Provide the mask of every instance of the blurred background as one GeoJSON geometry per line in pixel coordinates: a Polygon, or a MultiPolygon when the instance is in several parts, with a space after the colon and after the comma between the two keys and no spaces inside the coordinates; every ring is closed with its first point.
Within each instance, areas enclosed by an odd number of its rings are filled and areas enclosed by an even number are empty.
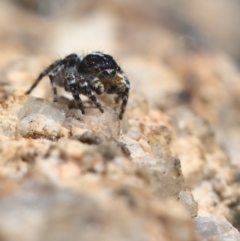
{"type": "MultiPolygon", "coordinates": [[[[219,142],[229,155],[232,162],[240,166],[240,76],[239,72],[240,60],[240,0],[213,0],[209,1],[185,0],[90,0],[86,1],[76,0],[0,0],[0,98],[2,102],[10,94],[19,89],[27,89],[41,70],[55,59],[60,58],[73,52],[84,54],[97,50],[105,52],[112,55],[126,72],[132,82],[132,90],[146,97],[151,106],[167,112],[177,107],[188,109],[200,115],[204,121],[209,122],[219,142]]],[[[45,97],[47,87],[51,96],[48,80],[41,84],[44,88],[37,89],[33,95],[45,97]]]]}
{"type": "Polygon", "coordinates": [[[88,1],[66,0],[11,0],[7,1],[1,0],[1,51],[7,51],[12,46],[11,51],[15,48],[19,51],[25,49],[29,54],[38,53],[50,53],[63,55],[70,51],[91,51],[95,49],[100,49],[124,55],[129,54],[142,54],[157,55],[162,58],[177,50],[181,47],[188,50],[215,51],[223,51],[231,56],[236,63],[240,64],[240,48],[239,44],[240,32],[239,24],[240,20],[240,2],[236,0],[214,0],[208,1],[186,0],[134,0],[130,1],[122,0],[92,0],[88,1]]]}

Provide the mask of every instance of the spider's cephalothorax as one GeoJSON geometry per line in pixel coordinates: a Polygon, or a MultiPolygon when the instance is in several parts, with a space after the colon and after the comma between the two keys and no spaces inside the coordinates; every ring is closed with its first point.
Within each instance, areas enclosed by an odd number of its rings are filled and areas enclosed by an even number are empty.
{"type": "Polygon", "coordinates": [[[127,104],[129,92],[130,84],[128,79],[124,73],[111,56],[100,52],[94,52],[83,57],[73,54],[67,56],[63,59],[57,60],[44,70],[38,77],[26,94],[29,94],[37,85],[44,76],[48,75],[52,85],[55,103],[58,99],[57,90],[56,85],[63,87],[66,91],[71,92],[78,106],[84,115],[84,107],[79,94],[87,95],[101,112],[104,112],[102,105],[96,97],[94,93],[99,94],[105,93],[112,94],[117,94],[116,101],[122,100],[122,103],[119,118],[122,119],[127,104]]]}

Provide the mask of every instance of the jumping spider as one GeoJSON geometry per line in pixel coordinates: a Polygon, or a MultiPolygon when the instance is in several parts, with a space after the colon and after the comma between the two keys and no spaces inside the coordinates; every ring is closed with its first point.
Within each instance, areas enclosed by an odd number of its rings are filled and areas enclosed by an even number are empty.
{"type": "Polygon", "coordinates": [[[53,91],[54,97],[53,101],[57,103],[58,99],[57,90],[56,86],[64,87],[65,91],[71,92],[79,108],[83,114],[85,113],[83,104],[79,94],[86,95],[103,114],[104,110],[102,105],[95,95],[95,93],[99,95],[103,93],[113,94],[117,94],[116,102],[118,103],[121,98],[122,102],[119,118],[122,119],[124,114],[128,99],[130,84],[128,79],[124,73],[114,60],[112,56],[98,52],[94,52],[83,57],[79,56],[76,54],[71,54],[62,59],[57,60],[44,70],[40,74],[26,94],[30,94],[34,88],[35,88],[43,77],[48,75],[50,79],[53,91]]]}

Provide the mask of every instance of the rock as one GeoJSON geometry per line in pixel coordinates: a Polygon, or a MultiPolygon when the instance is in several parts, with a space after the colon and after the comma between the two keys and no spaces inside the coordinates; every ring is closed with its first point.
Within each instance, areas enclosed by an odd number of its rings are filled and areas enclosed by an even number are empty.
{"type": "Polygon", "coordinates": [[[191,192],[187,191],[181,191],[179,195],[179,200],[183,205],[190,213],[192,217],[196,217],[198,214],[198,203],[195,201],[193,196],[191,192]]]}
{"type": "Polygon", "coordinates": [[[17,127],[17,133],[24,137],[30,137],[35,138],[44,137],[48,139],[55,139],[60,137],[59,132],[62,125],[65,119],[65,113],[54,106],[54,104],[41,100],[30,99],[30,100],[26,102],[21,110],[19,111],[18,116],[19,121],[17,127]]]}
{"type": "Polygon", "coordinates": [[[205,241],[209,240],[226,241],[224,240],[235,241],[239,241],[240,239],[240,235],[238,231],[226,220],[222,217],[217,215],[206,216],[202,216],[200,215],[194,219],[194,222],[196,226],[197,231],[202,238],[201,240],[205,241]]]}
{"type": "Polygon", "coordinates": [[[85,124],[91,129],[98,132],[103,132],[109,135],[116,137],[120,134],[120,123],[118,115],[119,114],[110,108],[106,108],[105,106],[104,110],[104,114],[100,113],[98,109],[87,109],[86,114],[87,115],[82,115],[82,119],[85,124]]]}

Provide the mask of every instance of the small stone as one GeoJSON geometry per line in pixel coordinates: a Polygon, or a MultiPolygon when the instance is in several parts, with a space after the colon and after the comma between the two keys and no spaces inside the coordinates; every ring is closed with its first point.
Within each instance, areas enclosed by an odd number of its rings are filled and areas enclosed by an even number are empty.
{"type": "Polygon", "coordinates": [[[113,135],[111,136],[116,137],[120,134],[120,122],[118,113],[112,109],[107,107],[104,108],[104,113],[100,113],[98,109],[86,108],[86,114],[81,117],[84,123],[92,130],[97,132],[101,132],[100,131],[109,135],[113,135]]]}
{"type": "Polygon", "coordinates": [[[153,192],[157,194],[163,198],[171,197],[178,198],[180,192],[183,190],[184,186],[184,180],[183,175],[181,169],[180,161],[178,159],[174,158],[170,158],[165,160],[163,159],[158,159],[158,163],[154,166],[150,167],[151,176],[152,188],[153,192]]]}
{"type": "Polygon", "coordinates": [[[72,136],[72,139],[74,139],[78,140],[83,143],[90,144],[90,145],[93,144],[100,144],[102,141],[101,137],[100,137],[95,133],[88,131],[84,132],[84,133],[80,135],[76,135],[72,136]]]}
{"type": "Polygon", "coordinates": [[[196,217],[198,213],[198,205],[196,201],[195,201],[193,196],[191,192],[187,191],[181,191],[179,195],[179,199],[180,203],[182,203],[184,207],[185,207],[187,211],[188,210],[191,216],[192,217],[196,217]]]}
{"type": "Polygon", "coordinates": [[[59,136],[61,126],[65,119],[65,115],[64,112],[55,107],[57,104],[50,103],[50,102],[39,99],[34,99],[30,98],[30,100],[25,103],[23,107],[19,112],[18,117],[20,121],[19,122],[17,128],[18,133],[22,136],[36,138],[41,136],[48,139],[55,139],[61,137],[59,136]]]}

